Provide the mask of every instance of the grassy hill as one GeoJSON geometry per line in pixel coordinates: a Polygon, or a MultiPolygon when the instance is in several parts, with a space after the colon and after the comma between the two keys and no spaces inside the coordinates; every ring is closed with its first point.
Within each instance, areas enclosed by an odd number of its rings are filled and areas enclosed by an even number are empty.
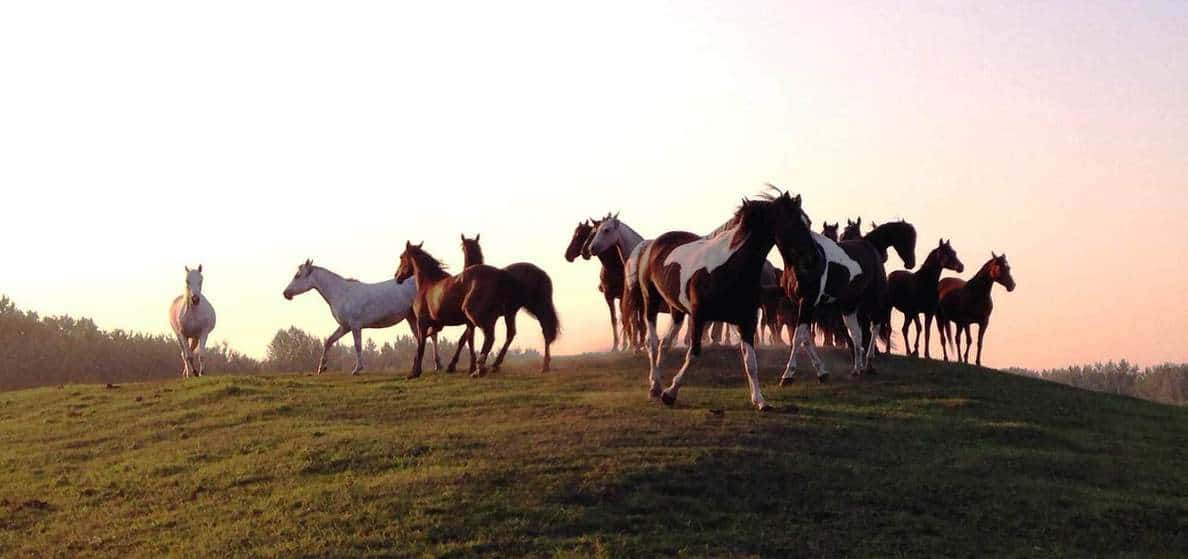
{"type": "MultiPolygon", "coordinates": [[[[1188,554],[1188,409],[1105,395],[971,367],[891,358],[876,378],[776,387],[785,351],[762,353],[764,392],[775,406],[797,405],[798,414],[752,412],[735,351],[710,351],[672,410],[646,399],[644,358],[600,355],[556,359],[557,372],[541,376],[526,366],[484,379],[433,373],[413,382],[388,375],[217,377],[114,387],[72,386],[0,393],[0,555],[205,556],[606,555],[982,555],[1058,556],[1096,554],[1141,556],[1188,554]]],[[[666,380],[681,360],[674,353],[666,362],[666,380]]],[[[843,371],[840,354],[829,356],[834,371],[843,371]]]]}

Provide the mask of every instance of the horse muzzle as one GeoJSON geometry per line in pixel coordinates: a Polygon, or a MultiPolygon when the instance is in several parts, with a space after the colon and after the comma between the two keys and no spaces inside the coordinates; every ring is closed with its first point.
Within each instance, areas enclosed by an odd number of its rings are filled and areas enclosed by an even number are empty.
{"type": "Polygon", "coordinates": [[[283,297],[287,300],[291,301],[293,298],[293,294],[287,290],[286,289],[283,293],[283,297]]]}

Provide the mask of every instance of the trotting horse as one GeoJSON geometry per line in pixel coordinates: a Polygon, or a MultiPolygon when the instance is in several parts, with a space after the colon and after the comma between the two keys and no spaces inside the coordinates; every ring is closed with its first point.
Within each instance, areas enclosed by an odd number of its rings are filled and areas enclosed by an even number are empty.
{"type": "MultiPolygon", "coordinates": [[[[620,348],[620,319],[616,317],[616,300],[623,298],[624,267],[623,258],[618,252],[601,252],[596,255],[601,263],[599,291],[603,294],[610,315],[613,341],[612,352],[620,348]]],[[[591,218],[578,224],[575,229],[565,253],[566,260],[571,263],[580,256],[588,260],[592,254],[587,248],[592,237],[593,232],[600,222],[591,218]]],[[[626,351],[631,344],[627,334],[627,323],[623,321],[622,328],[623,332],[622,349],[626,351]]]]}
{"type": "Polygon", "coordinates": [[[940,239],[936,248],[931,251],[916,272],[900,270],[891,273],[888,279],[888,302],[891,307],[900,310],[904,316],[902,331],[905,347],[905,355],[919,356],[920,335],[923,330],[925,341],[924,357],[930,359],[930,341],[932,324],[939,298],[938,286],[941,274],[945,268],[959,273],[963,273],[964,267],[951,245],[951,241],[940,239]],[[910,329],[914,323],[916,330],[914,344],[909,337],[910,329]],[[925,320],[922,328],[919,317],[923,312],[925,320]]]}
{"type": "Polygon", "coordinates": [[[815,348],[815,342],[809,328],[819,306],[835,307],[841,314],[853,345],[853,366],[850,374],[874,373],[870,358],[882,322],[886,320],[886,282],[885,263],[888,248],[894,247],[908,268],[914,267],[916,234],[912,226],[902,221],[879,227],[861,239],[836,243],[816,233],[800,244],[777,243],[787,267],[795,276],[795,291],[788,295],[797,298],[799,305],[798,323],[788,362],[780,381],[781,386],[794,381],[798,351],[802,349],[807,352],[821,382],[828,378],[828,373],[815,348]]]}
{"type": "Polygon", "coordinates": [[[941,332],[944,360],[949,360],[945,344],[953,339],[951,335],[951,323],[956,323],[957,331],[955,347],[957,358],[965,363],[969,363],[969,352],[972,341],[970,334],[970,324],[977,324],[979,328],[977,345],[976,364],[980,366],[984,337],[993,308],[991,289],[995,282],[1004,286],[1008,292],[1013,292],[1016,286],[1006,255],[995,255],[992,251],[992,256],[968,282],[957,278],[946,278],[939,283],[938,325],[941,332]],[[965,332],[966,344],[964,354],[961,353],[961,332],[965,332]]]}
{"type": "Polygon", "coordinates": [[[700,355],[704,328],[709,321],[720,321],[737,326],[740,332],[740,353],[750,388],[750,401],[761,411],[771,410],[760,390],[757,358],[754,341],[761,295],[761,277],[768,254],[778,239],[800,236],[807,242],[809,233],[807,217],[802,213],[799,196],[794,198],[783,192],[762,200],[745,200],[729,221],[706,237],[683,231],[668,232],[656,238],[641,256],[639,274],[648,335],[649,393],[670,406],[674,404],[687,373],[700,355]],[[688,314],[692,321],[692,340],[684,364],[667,389],[661,391],[659,369],[661,355],[655,320],[662,301],[675,313],[688,314]]]}
{"type": "MultiPolygon", "coordinates": [[[[416,281],[406,281],[402,283],[392,280],[376,283],[365,283],[352,279],[347,279],[327,269],[313,265],[311,260],[307,260],[299,265],[295,274],[283,293],[286,300],[291,300],[296,296],[311,290],[316,290],[328,305],[338,327],[324,342],[316,373],[321,374],[327,370],[327,351],[348,332],[353,336],[355,355],[355,364],[351,374],[356,375],[363,371],[361,330],[386,328],[407,320],[414,337],[419,336],[411,306],[417,292],[416,281]]],[[[435,369],[440,370],[441,366],[438,354],[438,341],[435,333],[433,339],[435,369]]]]}
{"type": "Polygon", "coordinates": [[[208,299],[202,293],[203,282],[202,267],[200,264],[195,270],[186,267],[185,293],[177,297],[171,304],[169,318],[179,346],[183,363],[182,377],[186,378],[190,376],[202,376],[205,372],[203,356],[208,335],[216,326],[216,314],[208,299]]]}
{"type": "MultiPolygon", "coordinates": [[[[541,322],[546,344],[542,371],[548,371],[550,358],[549,345],[556,339],[559,326],[552,300],[534,300],[529,298],[521,283],[509,272],[486,265],[475,265],[456,275],[451,275],[444,270],[444,266],[418,245],[407,243],[395,275],[398,282],[415,276],[418,290],[413,305],[419,331],[417,356],[410,378],[421,375],[421,360],[425,347],[425,337],[439,331],[445,326],[464,325],[468,328],[464,336],[472,337],[474,328],[482,329],[484,340],[476,367],[471,344],[472,376],[484,376],[487,372],[487,359],[494,342],[495,322],[502,316],[508,326],[507,345],[515,336],[514,317],[520,308],[525,308],[541,322]]],[[[503,356],[502,352],[491,369],[497,370],[503,356]]]]}
{"type": "MultiPolygon", "coordinates": [[[[552,328],[553,340],[556,336],[557,320],[552,302],[553,286],[548,274],[533,264],[521,262],[512,264],[504,268],[521,286],[522,299],[532,303],[525,303],[526,310],[540,321],[545,339],[545,360],[541,372],[548,372],[550,357],[550,345],[552,341],[548,328],[552,328]]],[[[464,268],[485,264],[480,242],[481,235],[477,235],[472,240],[460,235],[464,257],[464,268]]],[[[515,335],[515,311],[507,317],[506,326],[508,330],[505,341],[492,367],[497,371],[515,335]]],[[[470,347],[473,356],[473,330],[459,340],[457,349],[446,371],[453,371],[459,358],[464,341],[470,347]]]]}

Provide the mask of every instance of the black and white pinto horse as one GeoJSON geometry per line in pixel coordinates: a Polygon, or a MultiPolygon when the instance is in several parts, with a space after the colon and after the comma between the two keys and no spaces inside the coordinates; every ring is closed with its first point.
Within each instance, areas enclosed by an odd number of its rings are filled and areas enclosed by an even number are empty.
{"type": "Polygon", "coordinates": [[[742,362],[749,382],[751,402],[760,410],[771,410],[760,391],[757,356],[754,346],[758,311],[761,300],[761,278],[767,257],[776,241],[809,243],[808,220],[801,209],[800,196],[793,198],[785,192],[760,200],[745,200],[732,219],[708,236],[679,231],[665,233],[646,246],[640,256],[639,273],[647,333],[650,395],[670,406],[674,404],[686,375],[701,352],[703,333],[707,322],[720,321],[738,326],[742,362]],[[692,339],[684,364],[667,389],[661,391],[659,369],[661,354],[656,329],[656,318],[662,304],[666,304],[675,316],[688,314],[692,321],[692,339]]]}
{"type": "Polygon", "coordinates": [[[890,314],[887,305],[887,277],[885,269],[888,248],[894,247],[907,268],[914,268],[916,235],[914,227],[904,221],[880,226],[865,236],[855,240],[835,242],[817,233],[812,233],[809,242],[801,245],[778,245],[786,263],[795,278],[795,282],[788,282],[788,296],[799,301],[799,317],[787,365],[780,381],[781,386],[791,383],[795,377],[798,352],[803,349],[808,355],[821,382],[828,378],[828,372],[816,351],[814,338],[810,328],[818,307],[832,308],[840,312],[852,342],[853,354],[852,375],[875,372],[870,362],[875,340],[890,314]]]}

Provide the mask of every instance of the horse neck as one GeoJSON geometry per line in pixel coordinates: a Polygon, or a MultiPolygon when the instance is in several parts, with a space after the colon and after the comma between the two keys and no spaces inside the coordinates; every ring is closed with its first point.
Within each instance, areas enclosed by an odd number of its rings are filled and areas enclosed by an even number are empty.
{"type": "Polygon", "coordinates": [[[451,275],[438,267],[426,262],[422,262],[415,258],[413,259],[414,277],[416,278],[418,290],[426,289],[430,285],[448,277],[451,275]]]}
{"type": "Polygon", "coordinates": [[[620,221],[619,224],[619,235],[618,244],[623,254],[629,254],[644,240],[643,237],[628,225],[620,221]]]}
{"type": "Polygon", "coordinates": [[[484,264],[484,257],[481,249],[472,251],[464,249],[464,268],[468,268],[475,265],[480,265],[484,264]]]}
{"type": "Polygon", "coordinates": [[[938,252],[934,249],[928,256],[918,270],[914,274],[918,280],[924,280],[925,284],[934,286],[939,283],[939,279],[942,272],[942,268],[938,252]]]}
{"type": "Polygon", "coordinates": [[[774,235],[767,231],[750,231],[739,250],[739,252],[746,251],[746,255],[743,261],[742,265],[745,271],[749,273],[753,270],[757,277],[761,276],[764,265],[767,261],[767,257],[775,243],[774,235]]]}
{"type": "Polygon", "coordinates": [[[333,307],[342,300],[347,290],[347,280],[332,271],[322,268],[314,268],[311,272],[311,278],[314,288],[323,298],[329,305],[333,307]]]}
{"type": "Polygon", "coordinates": [[[622,246],[617,244],[614,246],[615,250],[608,250],[596,255],[604,267],[621,267],[626,258],[623,257],[622,246]]]}
{"type": "Polygon", "coordinates": [[[975,276],[966,283],[965,288],[969,291],[975,294],[988,297],[994,282],[990,274],[988,265],[984,265],[975,276]]]}

